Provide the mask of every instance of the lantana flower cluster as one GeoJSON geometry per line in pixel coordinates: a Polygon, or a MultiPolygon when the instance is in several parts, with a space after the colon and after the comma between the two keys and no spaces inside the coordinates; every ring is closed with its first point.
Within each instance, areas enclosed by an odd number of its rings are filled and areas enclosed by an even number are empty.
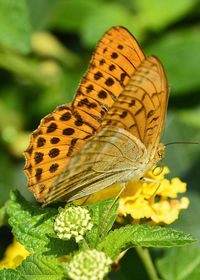
{"type": "Polygon", "coordinates": [[[102,252],[98,251],[94,249],[92,250],[88,250],[79,252],[78,254],[74,256],[69,264],[68,269],[68,273],[70,277],[74,280],[102,280],[104,277],[109,271],[112,260],[108,257],[106,256],[104,252],[102,252]]]}
{"type": "MultiPolygon", "coordinates": [[[[170,180],[166,179],[165,175],[169,173],[169,169],[165,167],[160,170],[157,168],[147,172],[143,177],[149,179],[149,181],[130,181],[126,183],[126,187],[120,196],[117,221],[123,223],[127,216],[131,216],[133,223],[147,223],[152,225],[169,224],[178,219],[179,214],[182,209],[186,209],[189,205],[189,199],[185,197],[178,199],[178,194],[186,192],[186,183],[182,182],[179,178],[174,178],[170,180]]],[[[86,203],[89,204],[118,194],[121,189],[121,185],[118,183],[89,196],[86,203]]],[[[85,199],[77,200],[77,203],[83,203],[85,199]]]]}
{"type": "Polygon", "coordinates": [[[93,225],[90,221],[91,217],[88,210],[82,207],[74,207],[70,206],[65,208],[61,210],[59,214],[56,218],[54,225],[54,229],[60,239],[65,239],[67,240],[73,237],[75,238],[76,242],[78,242],[83,239],[83,235],[89,230],[93,227],[93,225]]]}
{"type": "MultiPolygon", "coordinates": [[[[118,217],[118,222],[123,223],[128,215],[132,218],[132,223],[148,223],[152,225],[159,224],[169,224],[178,219],[179,214],[182,209],[186,209],[189,205],[189,201],[187,197],[182,197],[178,200],[178,194],[186,192],[186,183],[181,182],[180,178],[173,178],[171,181],[165,178],[165,175],[169,173],[169,169],[165,167],[156,175],[156,169],[148,172],[143,176],[150,181],[127,182],[126,187],[119,200],[118,217]]],[[[80,252],[74,256],[69,263],[67,268],[69,276],[75,280],[95,279],[100,280],[108,273],[112,262],[110,258],[106,256],[103,252],[88,249],[80,252]]],[[[77,206],[72,206],[61,209],[55,221],[54,228],[59,238],[64,239],[69,239],[73,236],[77,242],[83,239],[84,234],[93,227],[89,212],[86,208],[77,206]]],[[[10,245],[6,251],[5,256],[0,263],[1,268],[6,267],[14,268],[20,264],[22,260],[26,258],[29,253],[23,246],[14,239],[14,243],[10,245]]],[[[121,189],[121,184],[115,184],[103,190],[91,195],[86,199],[84,198],[75,202],[78,204],[84,204],[85,200],[89,204],[118,194],[121,189]]]]}

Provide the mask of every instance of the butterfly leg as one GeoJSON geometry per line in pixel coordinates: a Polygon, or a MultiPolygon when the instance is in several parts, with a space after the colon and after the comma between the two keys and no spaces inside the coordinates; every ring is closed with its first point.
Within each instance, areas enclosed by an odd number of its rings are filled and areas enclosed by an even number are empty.
{"type": "Polygon", "coordinates": [[[124,191],[126,187],[125,188],[125,183],[121,183],[121,189],[118,194],[117,194],[115,198],[111,204],[107,211],[104,219],[102,225],[100,233],[100,235],[102,235],[105,223],[109,213],[112,208],[120,196],[123,191],[124,191]]]}
{"type": "Polygon", "coordinates": [[[140,181],[149,182],[156,183],[160,184],[162,182],[155,180],[143,177],[142,178],[141,176],[140,181]]]}
{"type": "Polygon", "coordinates": [[[158,190],[161,185],[161,182],[160,181],[152,180],[154,179],[144,178],[142,177],[140,180],[148,182],[156,183],[159,185],[157,187],[151,196],[149,200],[151,205],[152,204],[153,204],[158,190]]]}

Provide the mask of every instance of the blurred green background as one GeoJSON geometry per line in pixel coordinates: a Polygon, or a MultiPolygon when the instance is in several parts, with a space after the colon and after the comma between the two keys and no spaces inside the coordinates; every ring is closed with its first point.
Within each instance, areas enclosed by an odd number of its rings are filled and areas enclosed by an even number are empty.
{"type": "MultiPolygon", "coordinates": [[[[172,87],[169,103],[166,123],[162,139],[164,143],[175,141],[200,141],[200,0],[179,0],[175,1],[145,0],[32,0],[9,1],[0,0],[0,151],[0,202],[1,206],[9,197],[9,190],[18,188],[27,199],[34,201],[33,195],[26,188],[26,178],[23,173],[24,159],[23,152],[28,145],[30,133],[39,125],[40,119],[60,105],[71,101],[81,78],[87,67],[93,51],[98,41],[106,30],[115,25],[121,25],[129,29],[137,39],[147,55],[153,54],[159,57],[165,67],[169,83],[172,87]]],[[[200,168],[200,145],[172,145],[167,148],[164,162],[171,170],[170,176],[179,178],[188,183],[188,195],[191,201],[189,209],[182,212],[178,221],[174,223],[173,227],[183,230],[200,238],[199,218],[200,214],[200,194],[199,190],[200,168]]],[[[113,279],[128,279],[128,270],[124,261],[125,268],[116,274],[113,279]]],[[[0,232],[1,238],[8,234],[7,230],[4,226],[0,232]]],[[[4,241],[1,246],[1,252],[6,245],[4,241]]]]}

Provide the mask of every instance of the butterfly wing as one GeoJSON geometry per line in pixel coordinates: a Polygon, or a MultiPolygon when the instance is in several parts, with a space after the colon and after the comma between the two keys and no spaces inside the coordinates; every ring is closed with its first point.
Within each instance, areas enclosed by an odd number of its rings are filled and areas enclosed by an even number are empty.
{"type": "Polygon", "coordinates": [[[117,26],[108,30],[99,42],[93,57],[88,71],[81,81],[72,105],[66,105],[60,106],[51,114],[42,119],[41,123],[37,130],[32,134],[29,145],[25,153],[26,161],[26,165],[24,170],[28,178],[28,187],[35,195],[38,201],[44,201],[47,194],[52,188],[53,183],[68,163],[69,161],[96,132],[100,126],[104,117],[118,97],[139,65],[144,59],[144,55],[135,38],[123,27],[117,26]]]}
{"type": "Polygon", "coordinates": [[[165,118],[168,100],[168,90],[166,74],[162,65],[158,58],[150,56],[144,60],[130,80],[126,87],[105,117],[102,123],[103,127],[109,125],[121,127],[139,139],[145,146],[148,152],[150,161],[154,158],[160,138],[165,118]]]}
{"type": "Polygon", "coordinates": [[[101,123],[103,118],[116,101],[123,90],[138,67],[145,58],[143,53],[136,40],[129,31],[122,27],[118,26],[108,30],[99,42],[90,65],[89,70],[82,79],[72,104],[74,115],[81,121],[83,121],[93,128],[94,132],[97,130],[101,123]]]}
{"type": "Polygon", "coordinates": [[[145,59],[135,72],[126,87],[112,107],[105,116],[99,131],[94,138],[90,139],[75,156],[73,156],[69,163],[55,182],[51,191],[47,194],[45,204],[48,204],[61,198],[68,202],[88,195],[106,187],[118,181],[126,181],[130,179],[136,180],[143,176],[146,171],[151,167],[154,162],[152,161],[155,155],[164,122],[168,97],[166,76],[159,60],[152,56],[145,59]]]}
{"type": "Polygon", "coordinates": [[[138,139],[123,129],[116,127],[110,127],[108,126],[99,131],[90,141],[88,141],[76,155],[72,157],[69,163],[55,182],[52,189],[46,196],[44,206],[60,199],[69,202],[91,194],[107,187],[114,183],[119,182],[126,181],[132,178],[138,180],[144,172],[148,162],[148,158],[146,149],[139,139],[138,139]]]}

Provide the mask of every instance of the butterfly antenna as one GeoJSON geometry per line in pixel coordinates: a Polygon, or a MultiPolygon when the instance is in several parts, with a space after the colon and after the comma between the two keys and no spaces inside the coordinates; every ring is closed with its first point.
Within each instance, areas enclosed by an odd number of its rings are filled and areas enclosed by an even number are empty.
{"type": "Polygon", "coordinates": [[[172,142],[165,144],[165,147],[170,145],[177,144],[200,144],[200,142],[194,142],[180,141],[175,141],[177,142],[172,142]]]}

